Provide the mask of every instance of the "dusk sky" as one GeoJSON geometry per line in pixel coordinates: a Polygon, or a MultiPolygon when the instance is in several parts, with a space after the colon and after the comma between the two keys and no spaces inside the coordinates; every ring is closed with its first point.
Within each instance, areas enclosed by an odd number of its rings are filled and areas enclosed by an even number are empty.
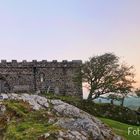
{"type": "Polygon", "coordinates": [[[13,59],[16,59],[20,61],[24,59],[29,60],[35,59],[39,60],[46,59],[50,61],[54,59],[59,61],[68,59],[66,60],[80,59],[84,61],[88,59],[90,56],[102,54],[106,52],[113,52],[120,57],[122,61],[126,61],[129,65],[134,65],[136,70],[136,79],[139,83],[137,84],[140,88],[140,0],[0,0],[0,59],[6,59],[9,61],[13,59]]]}

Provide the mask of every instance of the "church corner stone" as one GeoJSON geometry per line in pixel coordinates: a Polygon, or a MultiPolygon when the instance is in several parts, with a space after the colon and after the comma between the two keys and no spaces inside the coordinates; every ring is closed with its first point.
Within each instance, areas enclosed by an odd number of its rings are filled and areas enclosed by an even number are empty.
{"type": "Polygon", "coordinates": [[[12,60],[12,62],[8,62],[5,60],[1,60],[0,67],[0,93],[17,92],[44,92],[53,93],[59,95],[66,95],[82,97],[82,84],[76,83],[73,79],[77,73],[78,71],[79,73],[81,69],[82,61],[80,60],[74,60],[70,61],[64,60],[61,63],[56,60],[49,62],[46,60],[39,61],[35,60],[31,61],[33,62],[26,62],[28,61],[24,60],[21,62],[17,62],[16,60],[12,60]]]}

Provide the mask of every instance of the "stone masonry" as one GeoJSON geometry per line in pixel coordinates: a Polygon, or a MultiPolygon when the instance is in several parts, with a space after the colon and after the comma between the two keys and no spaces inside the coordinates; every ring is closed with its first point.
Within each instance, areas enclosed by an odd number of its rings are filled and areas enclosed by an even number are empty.
{"type": "Polygon", "coordinates": [[[12,62],[8,62],[5,60],[1,60],[0,67],[0,93],[17,92],[17,93],[24,92],[32,93],[35,92],[45,92],[57,94],[66,95],[78,96],[82,97],[82,83],[80,84],[75,81],[74,78],[79,71],[80,71],[82,62],[81,60],[74,60],[70,61],[64,60],[61,62],[57,62],[57,60],[52,60],[54,61],[49,62],[46,60],[39,61],[33,60],[32,62],[28,62],[25,60],[21,62],[17,62],[16,60],[12,60],[12,62]]]}

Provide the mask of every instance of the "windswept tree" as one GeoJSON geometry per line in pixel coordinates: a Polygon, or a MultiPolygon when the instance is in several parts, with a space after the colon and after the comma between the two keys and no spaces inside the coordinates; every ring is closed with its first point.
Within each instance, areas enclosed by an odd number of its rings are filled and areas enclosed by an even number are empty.
{"type": "Polygon", "coordinates": [[[90,58],[88,62],[87,60],[83,65],[81,72],[82,81],[88,83],[89,87],[89,91],[88,100],[92,100],[99,97],[101,95],[112,92],[114,93],[118,93],[122,94],[123,98],[122,103],[123,105],[124,98],[128,92],[129,92],[132,90],[134,81],[133,79],[134,77],[133,68],[132,66],[128,66],[125,64],[121,65],[119,62],[119,58],[115,55],[111,53],[106,53],[104,54],[99,56],[95,56],[90,58]]]}
{"type": "Polygon", "coordinates": [[[134,79],[133,66],[128,66],[125,64],[126,65],[121,65],[119,69],[119,73],[120,72],[118,76],[120,75],[120,77],[116,83],[113,85],[115,85],[114,87],[115,91],[113,92],[118,93],[114,95],[118,96],[117,100],[118,98],[121,102],[121,106],[125,105],[124,104],[124,100],[128,93],[131,92],[133,91],[131,90],[135,87],[133,87],[133,83],[135,83],[134,79]]]}

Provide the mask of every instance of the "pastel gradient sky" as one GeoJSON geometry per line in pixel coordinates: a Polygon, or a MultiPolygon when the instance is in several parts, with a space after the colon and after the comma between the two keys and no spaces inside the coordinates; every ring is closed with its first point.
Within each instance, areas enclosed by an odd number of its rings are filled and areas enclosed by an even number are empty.
{"type": "Polygon", "coordinates": [[[0,0],[0,59],[6,59],[10,61],[12,59],[22,60],[25,59],[30,60],[35,59],[40,60],[44,59],[51,60],[55,59],[59,60],[66,59],[68,60],[77,59],[87,60],[90,56],[100,54],[107,52],[113,52],[120,57],[122,61],[126,61],[129,65],[134,65],[136,70],[136,80],[140,82],[140,0],[0,0]]]}

